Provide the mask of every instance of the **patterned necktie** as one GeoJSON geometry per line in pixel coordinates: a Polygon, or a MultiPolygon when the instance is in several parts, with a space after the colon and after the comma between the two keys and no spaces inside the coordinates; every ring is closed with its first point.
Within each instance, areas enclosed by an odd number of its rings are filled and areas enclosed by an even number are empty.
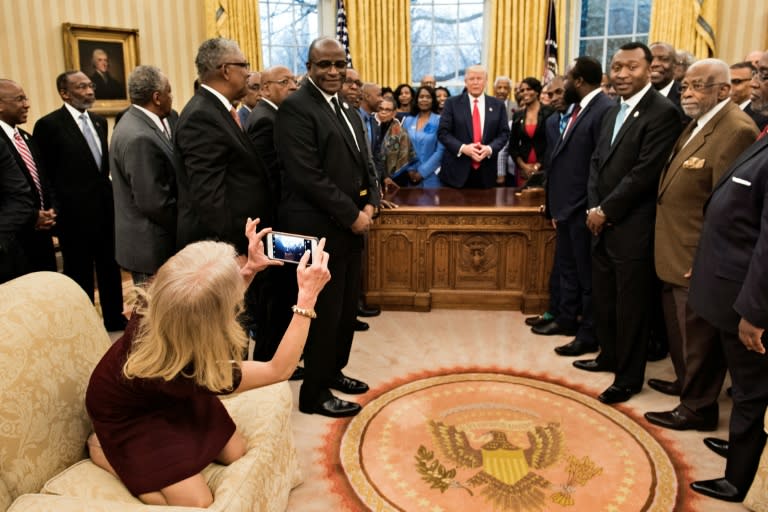
{"type": "MultiPolygon", "coordinates": [[[[478,99],[474,99],[474,105],[472,113],[473,141],[473,143],[480,143],[482,139],[481,126],[480,114],[478,104],[478,99]]],[[[470,166],[474,169],[478,169],[480,167],[480,163],[473,160],[470,166]]]]}
{"type": "Polygon", "coordinates": [[[80,127],[83,134],[98,168],[101,169],[102,153],[88,125],[88,117],[86,113],[82,113],[79,117],[82,125],[80,127]]]}
{"type": "Polygon", "coordinates": [[[14,140],[16,148],[23,160],[34,183],[40,199],[40,208],[44,210],[44,202],[41,184],[36,165],[30,151],[26,143],[21,136],[17,129],[14,132],[14,140]]]}
{"type": "Polygon", "coordinates": [[[617,115],[614,126],[613,133],[611,141],[611,145],[615,141],[616,137],[622,126],[628,110],[629,106],[627,103],[623,102],[620,105],[620,109],[617,115]]]}
{"type": "Polygon", "coordinates": [[[242,126],[238,115],[237,112],[234,107],[230,107],[230,113],[233,119],[239,128],[242,130],[242,126]]]}

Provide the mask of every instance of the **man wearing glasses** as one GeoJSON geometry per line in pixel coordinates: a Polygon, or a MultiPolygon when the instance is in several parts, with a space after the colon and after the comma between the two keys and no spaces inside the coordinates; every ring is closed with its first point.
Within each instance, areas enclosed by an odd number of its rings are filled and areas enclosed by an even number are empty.
{"type": "Polygon", "coordinates": [[[768,117],[757,112],[751,107],[752,79],[756,71],[755,67],[748,61],[733,64],[730,68],[731,74],[731,100],[738,104],[743,111],[754,121],[760,131],[768,124],[768,117]]]}
{"type": "Polygon", "coordinates": [[[319,38],[312,42],[308,50],[307,75],[299,90],[285,99],[278,112],[275,127],[275,139],[279,156],[284,164],[282,199],[279,208],[280,230],[327,238],[326,250],[330,253],[329,268],[333,277],[318,298],[316,306],[317,317],[312,323],[305,351],[305,374],[299,397],[299,411],[337,417],[357,415],[361,408],[359,404],[338,398],[331,393],[331,388],[347,394],[362,394],[369,390],[367,385],[342,373],[348,361],[352,344],[361,280],[361,254],[364,235],[368,230],[380,197],[374,170],[368,157],[364,129],[359,114],[343,105],[339,98],[347,72],[344,48],[333,38],[319,38]]]}
{"type": "Polygon", "coordinates": [[[262,98],[261,84],[262,78],[262,72],[254,71],[249,74],[247,85],[247,90],[246,95],[242,98],[240,107],[237,112],[240,119],[241,126],[245,129],[247,120],[250,114],[258,103],[262,98]]]}
{"type": "Polygon", "coordinates": [[[110,331],[122,331],[127,323],[123,315],[122,285],[120,270],[115,260],[114,245],[114,219],[112,186],[109,176],[109,162],[106,119],[87,110],[95,103],[94,85],[86,74],[80,71],[69,71],[57,76],[56,85],[65,106],[36,121],[34,134],[60,208],[57,220],[59,241],[63,259],[64,274],[76,281],[93,301],[94,297],[94,268],[99,291],[99,296],[105,327],[110,331]]]}
{"type": "MultiPolygon", "coordinates": [[[[201,43],[195,61],[201,86],[181,112],[177,125],[175,143],[183,165],[177,176],[178,206],[177,245],[179,249],[192,242],[208,239],[220,240],[233,244],[240,255],[246,253],[248,241],[242,228],[247,218],[260,219],[259,229],[274,225],[274,205],[269,175],[251,140],[243,130],[233,102],[244,97],[248,89],[249,65],[236,42],[228,39],[214,38],[201,43]]],[[[268,301],[257,298],[270,277],[270,272],[261,272],[252,283],[246,294],[246,328],[254,332],[256,339],[264,339],[260,330],[266,329],[268,301]]]]}

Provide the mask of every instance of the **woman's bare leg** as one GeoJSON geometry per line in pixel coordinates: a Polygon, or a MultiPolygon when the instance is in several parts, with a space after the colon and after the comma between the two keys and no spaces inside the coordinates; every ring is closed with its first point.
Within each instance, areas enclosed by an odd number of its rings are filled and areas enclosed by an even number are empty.
{"type": "MultiPolygon", "coordinates": [[[[160,492],[167,505],[207,508],[213,503],[213,495],[206,481],[200,473],[186,479],[161,489],[160,492]]],[[[148,495],[140,495],[140,499],[148,495]]]]}
{"type": "Polygon", "coordinates": [[[237,430],[236,430],[220,453],[216,459],[217,462],[224,465],[228,465],[242,457],[247,452],[247,442],[244,436],[237,430]]]}
{"type": "Polygon", "coordinates": [[[89,452],[89,455],[94,464],[110,473],[114,476],[119,478],[117,474],[106,458],[102,449],[99,441],[95,433],[92,433],[87,440],[87,444],[89,452]]]}

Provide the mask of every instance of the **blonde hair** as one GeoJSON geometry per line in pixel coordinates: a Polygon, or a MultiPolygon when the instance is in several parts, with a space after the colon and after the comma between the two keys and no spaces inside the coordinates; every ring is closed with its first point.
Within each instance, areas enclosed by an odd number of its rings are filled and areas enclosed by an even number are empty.
{"type": "Polygon", "coordinates": [[[197,384],[215,392],[231,390],[233,386],[233,365],[241,362],[248,339],[237,318],[242,309],[244,283],[235,260],[235,249],[231,246],[220,242],[205,241],[189,245],[172,257],[160,268],[146,291],[138,290],[141,319],[133,344],[123,368],[124,375],[128,378],[162,379],[169,381],[180,375],[190,378],[197,384]]]}

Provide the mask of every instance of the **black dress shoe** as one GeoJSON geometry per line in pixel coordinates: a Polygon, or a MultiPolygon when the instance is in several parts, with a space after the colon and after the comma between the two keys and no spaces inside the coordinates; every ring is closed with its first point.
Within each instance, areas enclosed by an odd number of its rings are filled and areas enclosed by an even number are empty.
{"type": "Polygon", "coordinates": [[[598,400],[606,404],[613,404],[628,401],[632,396],[640,391],[639,389],[634,389],[630,387],[625,387],[612,385],[598,396],[598,400]]]}
{"type": "Polygon", "coordinates": [[[743,502],[747,490],[741,491],[727,480],[723,478],[718,479],[692,482],[690,485],[693,490],[701,494],[724,501],[735,502],[743,502]]]}
{"type": "Polygon", "coordinates": [[[584,354],[598,351],[599,347],[597,343],[592,343],[576,339],[567,344],[561,346],[555,347],[554,351],[559,355],[564,356],[579,356],[584,354]]]}
{"type": "Polygon", "coordinates": [[[709,437],[703,440],[704,444],[711,450],[717,454],[723,457],[727,457],[728,453],[729,441],[717,438],[709,437]]]}
{"type": "Polygon", "coordinates": [[[544,314],[525,318],[525,324],[529,326],[533,326],[542,325],[551,322],[555,318],[546,313],[544,314]]]}
{"type": "Polygon", "coordinates": [[[676,396],[680,396],[681,392],[681,386],[679,381],[667,381],[665,380],[652,378],[648,380],[648,385],[653,389],[667,395],[676,396]]]}
{"type": "Polygon", "coordinates": [[[368,323],[356,319],[355,321],[354,328],[355,331],[367,331],[370,327],[368,323]]]}
{"type": "Polygon", "coordinates": [[[362,317],[373,317],[377,316],[381,314],[381,308],[378,306],[370,306],[366,307],[366,306],[362,301],[358,301],[357,316],[362,317]]]}
{"type": "Polygon", "coordinates": [[[613,369],[608,367],[608,366],[600,363],[595,359],[591,359],[589,360],[579,360],[572,362],[573,366],[579,369],[592,372],[604,372],[613,371],[613,369]]]}
{"type": "Polygon", "coordinates": [[[303,367],[297,366],[293,373],[292,374],[288,380],[293,381],[304,380],[305,370],[303,367]]]}
{"type": "Polygon", "coordinates": [[[713,431],[717,429],[718,417],[709,418],[691,413],[686,413],[678,408],[671,411],[663,412],[648,412],[644,414],[645,418],[651,423],[666,428],[677,430],[686,430],[713,431]]]}
{"type": "Polygon", "coordinates": [[[309,406],[299,403],[299,411],[308,414],[319,414],[324,416],[337,418],[353,416],[357,414],[362,408],[359,404],[340,399],[336,397],[331,398],[319,404],[313,406],[309,406]]]}
{"type": "Polygon", "coordinates": [[[531,329],[533,333],[541,335],[559,335],[574,336],[577,331],[576,327],[566,328],[562,326],[553,320],[553,321],[540,325],[533,326],[531,329]]]}
{"type": "Polygon", "coordinates": [[[329,385],[330,388],[349,394],[361,394],[365,393],[369,390],[369,386],[365,383],[356,379],[348,377],[340,373],[329,385]]]}

